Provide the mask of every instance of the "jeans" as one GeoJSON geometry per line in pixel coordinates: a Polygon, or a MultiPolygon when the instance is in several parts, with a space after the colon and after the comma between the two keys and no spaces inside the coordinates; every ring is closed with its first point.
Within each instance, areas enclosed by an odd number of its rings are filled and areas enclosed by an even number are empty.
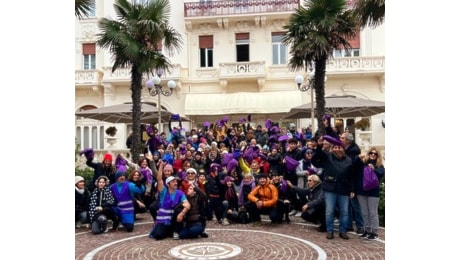
{"type": "Polygon", "coordinates": [[[355,197],[354,197],[350,199],[349,212],[349,217],[347,227],[349,228],[353,228],[353,220],[355,221],[357,229],[358,228],[362,228],[364,225],[364,223],[361,209],[360,204],[358,201],[358,199],[356,195],[355,197]]]}
{"type": "Polygon", "coordinates": [[[182,239],[192,238],[196,238],[201,234],[204,232],[205,228],[203,225],[199,224],[194,224],[194,225],[183,227],[179,233],[179,238],[182,239]]]}
{"type": "Polygon", "coordinates": [[[346,233],[346,228],[348,221],[349,216],[348,215],[349,200],[349,196],[331,192],[324,191],[324,195],[326,210],[325,214],[326,216],[326,225],[328,233],[334,233],[334,219],[336,206],[339,211],[339,233],[346,233]]]}

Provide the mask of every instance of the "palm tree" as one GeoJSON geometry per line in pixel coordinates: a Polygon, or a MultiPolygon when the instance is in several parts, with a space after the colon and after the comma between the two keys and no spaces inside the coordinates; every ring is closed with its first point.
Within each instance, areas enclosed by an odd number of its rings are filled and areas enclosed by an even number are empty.
{"type": "Polygon", "coordinates": [[[385,0],[357,0],[354,6],[354,9],[361,27],[368,25],[374,27],[381,25],[384,21],[385,15],[385,0]]]}
{"type": "Polygon", "coordinates": [[[94,7],[94,1],[90,0],[75,0],[75,16],[80,19],[84,19],[83,18],[88,16],[90,12],[94,7]]]}
{"type": "MultiPolygon", "coordinates": [[[[316,118],[319,123],[322,117],[325,113],[325,84],[324,80],[326,72],[326,64],[329,57],[332,57],[332,52],[334,48],[343,48],[348,49],[351,47],[348,41],[356,37],[356,32],[358,27],[352,11],[347,9],[347,5],[345,0],[304,0],[303,5],[301,5],[291,17],[289,23],[283,27],[289,31],[283,37],[283,43],[290,46],[290,53],[291,57],[289,61],[288,66],[292,71],[303,70],[307,71],[308,67],[312,68],[314,66],[315,73],[314,80],[314,87],[316,98],[316,118]]],[[[324,127],[320,122],[318,126],[318,133],[324,132],[324,127]]]]}
{"type": "Polygon", "coordinates": [[[180,51],[183,42],[179,33],[169,25],[169,20],[171,9],[169,0],[157,0],[145,1],[141,4],[133,4],[127,0],[116,0],[114,6],[117,16],[117,20],[111,20],[103,17],[99,22],[100,31],[97,42],[99,46],[110,50],[114,63],[112,68],[112,72],[119,68],[131,68],[131,96],[133,108],[132,118],[133,128],[133,143],[131,151],[133,156],[133,160],[137,161],[142,150],[141,141],[141,124],[140,120],[141,106],[142,78],[144,73],[153,73],[157,69],[164,69],[169,70],[172,65],[167,57],[161,53],[161,49],[167,50],[170,55],[180,51]]]}

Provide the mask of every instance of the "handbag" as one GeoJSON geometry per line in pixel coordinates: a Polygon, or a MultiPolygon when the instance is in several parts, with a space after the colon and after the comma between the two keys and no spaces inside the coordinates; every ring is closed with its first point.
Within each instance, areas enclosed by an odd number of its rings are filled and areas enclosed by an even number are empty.
{"type": "Polygon", "coordinates": [[[366,166],[364,167],[363,178],[363,190],[366,191],[374,189],[378,187],[379,187],[379,182],[378,178],[373,169],[368,166],[366,166]]]}

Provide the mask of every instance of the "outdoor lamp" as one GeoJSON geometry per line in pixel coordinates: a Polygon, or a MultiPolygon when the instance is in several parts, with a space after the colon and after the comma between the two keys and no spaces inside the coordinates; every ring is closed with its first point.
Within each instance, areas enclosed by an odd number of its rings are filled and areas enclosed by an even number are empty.
{"type": "Polygon", "coordinates": [[[167,83],[167,87],[165,87],[161,84],[161,80],[160,78],[163,74],[164,70],[161,68],[157,69],[156,70],[156,75],[151,79],[150,79],[146,82],[146,86],[148,90],[149,95],[152,96],[158,96],[158,119],[159,133],[163,132],[162,131],[161,118],[161,95],[167,96],[171,96],[173,92],[173,91],[176,87],[176,82],[170,79],[167,83]]]}
{"type": "Polygon", "coordinates": [[[171,96],[173,92],[173,91],[176,87],[176,82],[172,80],[169,80],[167,84],[167,88],[161,85],[161,81],[160,77],[161,77],[164,71],[163,69],[157,69],[156,71],[156,75],[151,79],[150,79],[146,82],[146,86],[148,89],[149,93],[151,96],[155,96],[161,94],[165,96],[171,96]]]}
{"type": "Polygon", "coordinates": [[[315,74],[312,68],[308,74],[308,80],[307,84],[303,84],[304,82],[304,77],[301,75],[297,75],[294,80],[297,85],[299,90],[303,92],[310,90],[311,90],[311,118],[312,134],[314,134],[314,102],[313,104],[314,98],[314,90],[313,92],[314,84],[314,76],[315,74]]]}

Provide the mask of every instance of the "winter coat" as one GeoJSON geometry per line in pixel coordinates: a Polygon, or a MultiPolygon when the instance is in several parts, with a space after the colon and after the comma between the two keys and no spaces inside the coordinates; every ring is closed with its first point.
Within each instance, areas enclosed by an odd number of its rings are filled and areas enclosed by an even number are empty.
{"type": "Polygon", "coordinates": [[[109,207],[111,208],[117,205],[117,202],[112,192],[109,187],[105,187],[101,189],[98,188],[94,189],[91,195],[89,206],[89,210],[90,222],[91,222],[95,221],[100,213],[99,212],[96,208],[100,206],[104,208],[109,207]]]}
{"type": "Polygon", "coordinates": [[[340,159],[336,157],[333,153],[327,151],[323,151],[320,144],[312,158],[312,162],[315,167],[323,168],[323,178],[324,180],[322,185],[324,191],[331,192],[343,195],[350,195],[350,192],[354,191],[352,180],[352,161],[349,156],[344,156],[340,159]]]}
{"type": "MultiPolygon", "coordinates": [[[[353,161],[353,172],[355,189],[355,193],[358,195],[368,196],[373,197],[379,197],[380,195],[380,184],[377,188],[365,191],[363,189],[363,177],[364,169],[367,164],[365,164],[357,155],[353,161]]],[[[380,183],[385,173],[385,169],[384,166],[378,167],[375,165],[375,161],[368,161],[368,163],[370,163],[374,165],[374,171],[376,174],[380,183]]]]}

